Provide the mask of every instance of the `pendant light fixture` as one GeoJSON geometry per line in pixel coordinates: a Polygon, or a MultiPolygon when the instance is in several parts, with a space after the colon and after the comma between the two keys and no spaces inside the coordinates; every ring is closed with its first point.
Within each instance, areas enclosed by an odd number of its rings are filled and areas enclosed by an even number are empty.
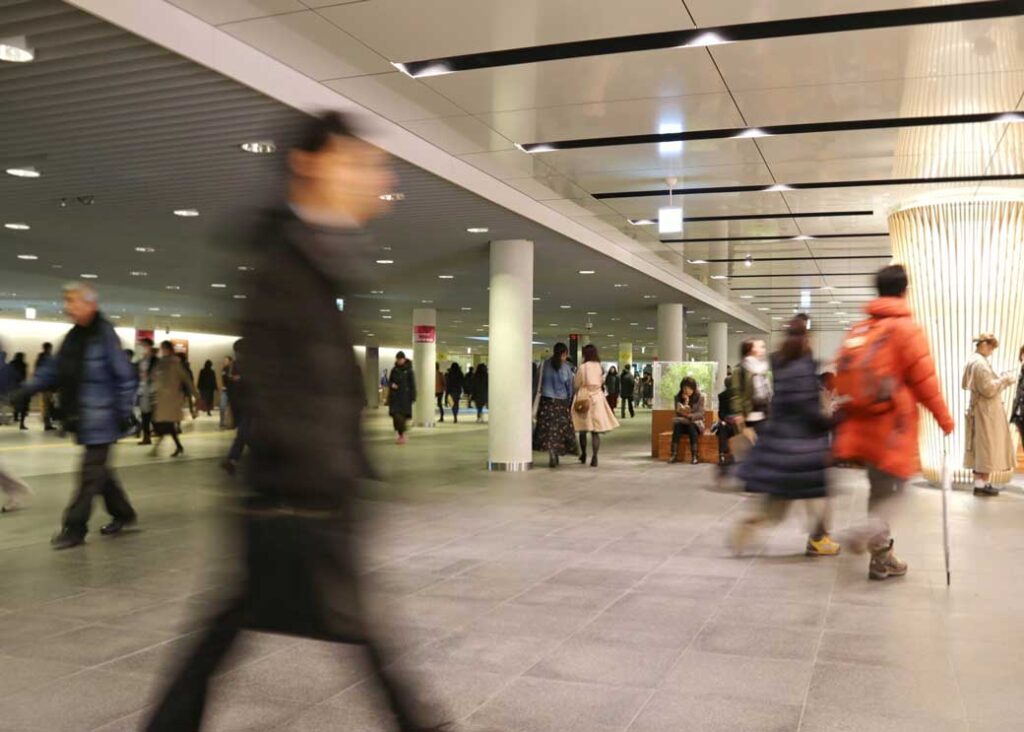
{"type": "Polygon", "coordinates": [[[683,211],[682,207],[673,206],[673,188],[679,180],[674,177],[668,177],[666,181],[669,191],[669,206],[658,209],[658,226],[659,234],[668,234],[681,233],[683,230],[683,211]]]}

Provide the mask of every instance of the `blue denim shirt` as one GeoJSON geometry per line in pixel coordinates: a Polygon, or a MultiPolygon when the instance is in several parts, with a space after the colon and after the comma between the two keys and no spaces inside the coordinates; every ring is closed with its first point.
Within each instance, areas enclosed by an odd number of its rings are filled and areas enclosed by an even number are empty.
{"type": "Polygon", "coordinates": [[[543,370],[542,385],[542,397],[566,400],[571,399],[573,394],[573,375],[572,370],[568,362],[562,364],[559,370],[554,370],[549,359],[545,359],[542,365],[543,370]]]}

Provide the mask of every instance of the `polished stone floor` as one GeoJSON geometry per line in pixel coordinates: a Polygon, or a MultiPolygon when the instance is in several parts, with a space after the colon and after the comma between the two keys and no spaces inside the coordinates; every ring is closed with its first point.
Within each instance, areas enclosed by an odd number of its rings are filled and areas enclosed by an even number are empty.
{"type": "MultiPolygon", "coordinates": [[[[725,546],[728,528],[756,500],[715,486],[712,467],[653,463],[645,457],[649,421],[643,415],[605,439],[600,469],[571,465],[513,476],[483,472],[487,427],[468,424],[416,432],[406,447],[391,444],[383,414],[369,418],[371,446],[387,481],[367,488],[373,531],[366,544],[367,579],[375,589],[375,615],[386,620],[388,661],[412,678],[468,732],[672,732],[690,730],[931,732],[1024,729],[1024,501],[1016,491],[988,501],[960,492],[952,497],[953,586],[947,589],[942,568],[940,495],[919,487],[896,526],[897,546],[912,568],[906,578],[871,584],[863,557],[804,558],[801,511],[762,537],[752,557],[733,558],[725,546]]],[[[137,531],[110,540],[92,532],[85,547],[57,554],[46,546],[72,482],[77,451],[52,436],[0,427],[0,464],[26,479],[37,493],[30,509],[0,516],[0,730],[7,732],[136,731],[172,660],[194,641],[195,628],[233,572],[234,547],[219,510],[236,489],[215,465],[230,439],[210,419],[185,435],[186,458],[152,458],[132,443],[118,447],[116,463],[142,518],[137,531]]],[[[356,650],[284,637],[252,634],[218,676],[205,730],[303,730],[389,730],[356,650]]],[[[863,516],[866,486],[861,472],[841,471],[836,476],[835,523],[838,529],[863,516]]]]}

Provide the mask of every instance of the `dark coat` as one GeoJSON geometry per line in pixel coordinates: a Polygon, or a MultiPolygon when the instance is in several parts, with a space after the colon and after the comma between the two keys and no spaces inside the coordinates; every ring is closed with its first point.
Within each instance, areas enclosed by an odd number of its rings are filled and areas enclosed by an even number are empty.
{"type": "Polygon", "coordinates": [[[212,394],[217,388],[217,382],[216,375],[212,367],[204,367],[199,373],[197,386],[200,393],[207,394],[212,394]]]}
{"type": "Polygon", "coordinates": [[[406,361],[404,365],[400,366],[396,364],[391,371],[389,377],[389,389],[388,398],[389,416],[404,416],[408,418],[412,418],[412,406],[416,399],[416,387],[413,369],[410,362],[406,361]]]}
{"type": "Polygon", "coordinates": [[[823,415],[815,360],[808,356],[778,367],[774,372],[774,395],[771,414],[748,458],[741,463],[738,474],[750,490],[792,499],[823,497],[827,495],[826,468],[830,461],[829,432],[832,421],[823,415]]]}
{"type": "MultiPolygon", "coordinates": [[[[361,418],[365,395],[348,316],[337,308],[337,298],[355,295],[363,284],[357,273],[358,261],[367,254],[368,239],[359,231],[317,229],[302,222],[287,208],[262,214],[251,230],[249,257],[258,262],[244,312],[240,360],[244,361],[244,410],[251,456],[245,477],[260,502],[312,510],[335,510],[352,504],[357,479],[371,474],[361,435],[361,418]],[[286,378],[296,363],[304,364],[301,379],[286,378]]],[[[232,386],[233,409],[238,385],[232,386]]]]}
{"type": "Polygon", "coordinates": [[[608,373],[605,379],[605,391],[610,396],[618,396],[620,392],[620,376],[617,374],[608,373]]]}
{"type": "Polygon", "coordinates": [[[485,371],[481,372],[478,368],[473,377],[471,391],[473,399],[473,403],[478,406],[484,406],[488,404],[488,373],[485,371]]]}
{"type": "Polygon", "coordinates": [[[446,376],[446,384],[447,394],[451,396],[453,400],[457,400],[462,396],[464,385],[464,376],[460,370],[449,369],[446,376]]]}
{"type": "Polygon", "coordinates": [[[1024,430],[1024,367],[1022,367],[1017,386],[1016,394],[1011,412],[1010,422],[1018,425],[1024,430]]]}
{"type": "Polygon", "coordinates": [[[633,398],[635,386],[635,380],[632,372],[628,370],[624,370],[619,378],[620,386],[620,393],[626,398],[633,398]]]}
{"type": "MultiPolygon", "coordinates": [[[[129,422],[138,380],[132,365],[124,353],[119,339],[113,327],[101,314],[97,312],[95,328],[90,328],[83,350],[83,363],[78,378],[76,415],[62,415],[66,423],[74,425],[77,442],[84,445],[112,444],[123,435],[129,422]]],[[[26,394],[57,390],[61,385],[61,363],[65,349],[62,343],[61,351],[46,363],[23,387],[26,394]]]]}

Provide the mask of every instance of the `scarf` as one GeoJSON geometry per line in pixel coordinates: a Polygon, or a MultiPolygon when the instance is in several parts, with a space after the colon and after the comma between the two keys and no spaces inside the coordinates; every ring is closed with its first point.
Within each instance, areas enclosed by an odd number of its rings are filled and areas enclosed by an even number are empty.
{"type": "Polygon", "coordinates": [[[57,388],[59,396],[60,410],[64,422],[73,426],[77,420],[79,412],[79,393],[85,367],[85,354],[89,341],[100,335],[103,319],[98,311],[90,324],[85,326],[75,325],[64,339],[59,352],[58,365],[58,381],[57,388]]]}

